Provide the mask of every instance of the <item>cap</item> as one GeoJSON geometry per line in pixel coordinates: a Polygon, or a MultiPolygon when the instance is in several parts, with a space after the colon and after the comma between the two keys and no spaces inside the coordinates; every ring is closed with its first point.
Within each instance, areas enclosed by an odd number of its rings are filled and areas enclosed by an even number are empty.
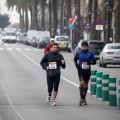
{"type": "Polygon", "coordinates": [[[51,43],[51,41],[55,41],[54,38],[51,38],[50,41],[51,43]]]}
{"type": "Polygon", "coordinates": [[[82,41],[81,46],[88,46],[88,42],[86,41],[82,41]]]}

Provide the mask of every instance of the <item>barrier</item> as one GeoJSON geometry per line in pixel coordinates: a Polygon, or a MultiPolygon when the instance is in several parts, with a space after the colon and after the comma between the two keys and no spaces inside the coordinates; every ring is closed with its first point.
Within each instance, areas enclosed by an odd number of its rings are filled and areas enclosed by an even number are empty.
{"type": "Polygon", "coordinates": [[[102,101],[109,101],[109,74],[102,74],[102,101]]]}
{"type": "Polygon", "coordinates": [[[117,82],[119,83],[118,86],[118,104],[120,110],[120,80],[117,82]]]}
{"type": "Polygon", "coordinates": [[[96,85],[97,83],[96,88],[96,97],[98,98],[102,98],[102,76],[103,72],[97,72],[96,75],[96,85]]]}
{"type": "Polygon", "coordinates": [[[116,89],[116,78],[112,77],[110,78],[109,79],[109,105],[112,106],[117,106],[117,102],[116,89]]]}
{"type": "Polygon", "coordinates": [[[96,74],[97,70],[91,70],[90,85],[90,93],[91,95],[95,95],[96,93],[96,74]]]}

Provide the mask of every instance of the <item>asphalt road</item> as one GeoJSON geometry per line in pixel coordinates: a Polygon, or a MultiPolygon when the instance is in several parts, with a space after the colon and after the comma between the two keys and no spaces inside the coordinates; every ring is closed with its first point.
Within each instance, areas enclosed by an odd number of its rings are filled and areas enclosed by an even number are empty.
{"type": "MultiPolygon", "coordinates": [[[[74,65],[73,58],[73,53],[61,52],[65,58],[67,66],[65,70],[62,70],[62,74],[61,79],[59,90],[59,94],[56,101],[58,106],[52,106],[44,101],[47,95],[46,76],[45,71],[40,67],[39,63],[43,55],[43,49],[39,49],[17,43],[18,44],[4,44],[0,45],[0,120],[69,120],[91,120],[95,119],[100,120],[120,120],[120,111],[117,106],[113,107],[109,106],[108,102],[102,102],[102,100],[97,98],[93,96],[88,93],[87,98],[88,106],[79,106],[78,101],[79,103],[79,92],[78,88],[79,84],[77,73],[77,71],[74,65]]],[[[117,78],[117,80],[120,79],[120,66],[108,66],[108,68],[100,68],[96,65],[91,68],[95,69],[104,73],[108,73],[112,78],[113,76],[117,78]]]]}

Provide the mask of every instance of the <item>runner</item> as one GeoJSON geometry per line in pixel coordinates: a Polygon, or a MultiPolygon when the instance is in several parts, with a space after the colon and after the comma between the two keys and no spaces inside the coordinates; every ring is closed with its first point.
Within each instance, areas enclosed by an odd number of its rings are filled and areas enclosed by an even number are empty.
{"type": "MultiPolygon", "coordinates": [[[[50,43],[46,46],[44,50],[44,54],[45,54],[50,51],[51,51],[52,44],[56,43],[55,42],[54,38],[51,38],[50,41],[50,43]]],[[[59,52],[60,52],[59,48],[58,51],[59,52]]]]}
{"type": "Polygon", "coordinates": [[[48,93],[48,95],[46,101],[48,104],[51,101],[51,104],[51,105],[56,106],[56,102],[55,101],[58,93],[58,89],[60,81],[61,71],[60,72],[61,66],[64,70],[66,66],[65,63],[65,61],[63,57],[59,52],[58,54],[58,45],[59,44],[55,43],[53,44],[52,45],[51,51],[46,54],[45,54],[40,63],[40,64],[45,71],[46,69],[47,77],[48,93]],[[52,100],[51,100],[51,96],[52,96],[52,100]],[[53,89],[54,87],[54,91],[53,89]]]}
{"type": "Polygon", "coordinates": [[[91,64],[96,64],[96,60],[92,52],[88,50],[88,43],[87,41],[83,41],[81,44],[81,48],[80,49],[76,54],[74,58],[74,60],[76,67],[78,71],[78,75],[80,82],[79,88],[80,94],[80,100],[79,105],[83,105],[83,102],[86,106],[87,105],[86,98],[86,96],[88,88],[88,84],[91,74],[91,64]]]}

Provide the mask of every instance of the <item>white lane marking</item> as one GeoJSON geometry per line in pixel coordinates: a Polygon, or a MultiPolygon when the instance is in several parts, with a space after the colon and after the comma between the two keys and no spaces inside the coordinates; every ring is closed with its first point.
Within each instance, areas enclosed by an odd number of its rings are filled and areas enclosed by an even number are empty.
{"type": "Polygon", "coordinates": [[[4,48],[0,48],[1,52],[3,49],[4,48]]]}
{"type": "Polygon", "coordinates": [[[17,110],[14,106],[6,90],[3,82],[1,81],[3,80],[0,80],[2,87],[8,100],[10,105],[16,113],[20,118],[21,120],[25,120],[23,117],[17,110]]]}
{"type": "Polygon", "coordinates": [[[30,51],[32,49],[26,48],[24,48],[25,50],[30,51]]]}
{"type": "Polygon", "coordinates": [[[40,50],[36,48],[32,50],[38,51],[40,50]]]}
{"type": "Polygon", "coordinates": [[[12,51],[14,49],[10,48],[8,48],[6,49],[12,51]]]}
{"type": "MultiPolygon", "coordinates": [[[[36,65],[41,68],[41,66],[32,59],[25,54],[20,51],[17,51],[20,53],[32,62],[36,65]]],[[[73,82],[62,76],[61,77],[62,79],[67,82],[77,87],[79,87],[79,85],[73,82]]],[[[88,92],[89,93],[90,93],[89,89],[88,92]]]]}
{"type": "Polygon", "coordinates": [[[22,50],[19,48],[14,48],[17,50],[22,50]]]}

